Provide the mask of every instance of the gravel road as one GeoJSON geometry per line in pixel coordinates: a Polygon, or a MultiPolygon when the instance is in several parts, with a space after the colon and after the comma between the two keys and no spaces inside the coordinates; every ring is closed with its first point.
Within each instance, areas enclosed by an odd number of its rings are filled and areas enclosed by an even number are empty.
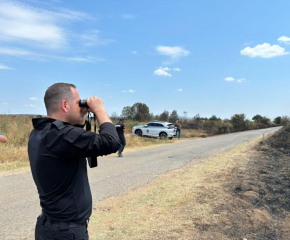
{"type": "MultiPolygon", "coordinates": [[[[173,169],[178,168],[192,161],[200,163],[204,157],[230,149],[241,143],[270,132],[277,131],[279,127],[274,128],[264,129],[230,134],[201,139],[181,140],[177,143],[164,145],[147,149],[143,149],[135,152],[126,153],[126,148],[123,158],[118,158],[114,153],[113,155],[98,159],[99,165],[96,169],[89,169],[89,177],[94,203],[101,201],[111,196],[119,194],[125,190],[137,188],[147,183],[159,175],[173,169]]],[[[36,218],[41,213],[37,192],[30,170],[22,173],[0,177],[0,239],[7,240],[33,239],[34,229],[36,218]]]]}

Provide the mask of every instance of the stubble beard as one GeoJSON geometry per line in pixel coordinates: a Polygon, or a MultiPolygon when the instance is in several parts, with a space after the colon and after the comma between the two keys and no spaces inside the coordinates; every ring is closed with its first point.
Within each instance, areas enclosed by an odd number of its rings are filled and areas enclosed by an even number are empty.
{"type": "Polygon", "coordinates": [[[80,123],[78,124],[83,125],[85,122],[86,118],[86,114],[84,115],[82,111],[80,111],[80,115],[79,119],[80,123]]]}

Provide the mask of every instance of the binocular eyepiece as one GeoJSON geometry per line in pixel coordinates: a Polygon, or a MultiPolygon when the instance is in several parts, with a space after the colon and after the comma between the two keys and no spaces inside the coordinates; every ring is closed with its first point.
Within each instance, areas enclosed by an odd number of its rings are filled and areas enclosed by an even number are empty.
{"type": "Polygon", "coordinates": [[[90,107],[87,105],[86,99],[81,99],[79,102],[79,107],[88,108],[90,107]]]}

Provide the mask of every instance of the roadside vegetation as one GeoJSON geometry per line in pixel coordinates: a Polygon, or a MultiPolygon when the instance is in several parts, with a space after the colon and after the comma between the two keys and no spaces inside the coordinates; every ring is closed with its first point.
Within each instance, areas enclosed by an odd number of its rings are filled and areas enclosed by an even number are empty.
{"type": "Polygon", "coordinates": [[[228,133],[241,131],[258,129],[272,127],[279,125],[281,125],[283,121],[289,117],[285,116],[283,117],[279,116],[272,121],[268,118],[259,114],[255,115],[251,120],[247,119],[245,114],[235,114],[229,119],[222,119],[213,114],[210,118],[203,117],[197,114],[191,119],[187,118],[187,112],[184,110],[183,115],[179,115],[177,111],[173,110],[170,114],[166,109],[161,114],[157,115],[150,113],[149,108],[146,104],[142,103],[136,103],[131,106],[124,107],[120,117],[116,113],[112,114],[111,118],[114,119],[123,118],[130,122],[136,121],[144,124],[149,121],[165,121],[173,123],[178,119],[179,119],[182,126],[183,137],[202,136],[209,136],[228,133]],[[186,132],[190,129],[190,133],[186,132]]]}
{"type": "Polygon", "coordinates": [[[179,169],[173,170],[155,179],[149,184],[134,191],[130,191],[105,200],[96,204],[89,225],[90,238],[98,240],[105,239],[187,239],[195,240],[222,239],[228,240],[233,239],[249,240],[254,239],[258,240],[273,239],[289,239],[290,229],[290,127],[287,127],[273,134],[267,135],[242,144],[231,150],[205,159],[200,163],[196,164],[193,162],[179,169]]]}

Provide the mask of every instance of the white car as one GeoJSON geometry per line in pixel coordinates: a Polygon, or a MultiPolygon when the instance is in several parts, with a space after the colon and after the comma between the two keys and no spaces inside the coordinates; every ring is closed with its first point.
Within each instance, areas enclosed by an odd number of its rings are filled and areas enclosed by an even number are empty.
{"type": "Polygon", "coordinates": [[[175,136],[176,136],[176,129],[172,123],[159,121],[153,121],[155,122],[150,122],[145,125],[134,126],[132,129],[132,133],[137,135],[140,136],[145,136],[156,137],[162,139],[168,138],[171,139],[175,136]]]}

